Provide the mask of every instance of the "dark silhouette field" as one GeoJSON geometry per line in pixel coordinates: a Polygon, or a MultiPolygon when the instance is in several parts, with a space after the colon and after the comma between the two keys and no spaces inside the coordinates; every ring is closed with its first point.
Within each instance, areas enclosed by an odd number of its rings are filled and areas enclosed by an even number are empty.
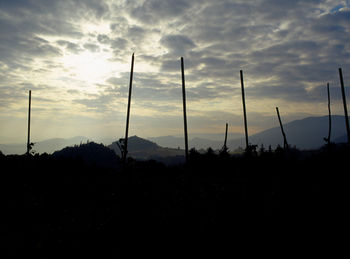
{"type": "Polygon", "coordinates": [[[9,235],[6,241],[9,256],[18,256],[27,250],[41,256],[46,255],[50,258],[70,252],[85,253],[96,247],[104,247],[118,254],[126,243],[130,244],[141,237],[147,239],[151,233],[163,233],[158,237],[167,238],[171,236],[184,238],[190,233],[203,234],[213,231],[219,236],[229,229],[234,229],[235,236],[248,230],[248,226],[256,226],[257,222],[273,222],[269,227],[271,231],[281,228],[286,233],[293,227],[312,229],[316,231],[328,231],[330,221],[335,226],[344,215],[346,200],[348,159],[350,151],[347,145],[334,145],[313,151],[303,152],[293,149],[286,151],[280,147],[275,150],[261,149],[234,157],[226,152],[217,155],[210,149],[203,155],[193,149],[189,151],[189,163],[177,166],[167,166],[155,161],[137,161],[129,158],[126,165],[122,166],[119,157],[111,156],[110,149],[94,143],[75,146],[76,156],[42,155],[5,156],[0,154],[1,173],[2,207],[6,220],[4,226],[9,235]],[[111,166],[110,161],[98,164],[92,157],[110,157],[116,165],[111,166]]]}

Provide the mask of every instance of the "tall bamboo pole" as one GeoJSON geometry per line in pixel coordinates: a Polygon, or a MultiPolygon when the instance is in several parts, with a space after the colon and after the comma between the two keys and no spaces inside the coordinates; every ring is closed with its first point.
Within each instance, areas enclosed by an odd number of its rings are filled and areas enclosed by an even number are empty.
{"type": "Polygon", "coordinates": [[[183,104],[183,109],[184,127],[185,147],[185,153],[186,163],[188,160],[188,140],[187,123],[186,106],[186,100],[185,83],[184,66],[184,61],[182,56],[181,59],[181,63],[182,81],[182,86],[183,104]]]}
{"type": "Polygon", "coordinates": [[[328,135],[327,142],[329,146],[331,142],[331,130],[332,122],[331,113],[331,109],[330,94],[329,83],[327,83],[327,88],[328,104],[329,124],[328,135]]]}
{"type": "Polygon", "coordinates": [[[346,98],[344,84],[342,72],[342,70],[343,69],[339,68],[339,72],[341,87],[343,103],[344,109],[345,119],[347,134],[348,140],[349,145],[350,143],[350,135],[349,122],[347,109],[346,98]]]}
{"type": "Polygon", "coordinates": [[[279,110],[277,106],[276,108],[277,114],[280,126],[284,141],[284,149],[288,148],[288,143],[286,137],[286,135],[284,131],[282,122],[280,116],[279,110]]]}
{"type": "Polygon", "coordinates": [[[224,142],[224,147],[226,150],[227,146],[227,144],[226,146],[227,142],[227,138],[228,128],[228,123],[226,123],[225,137],[224,142]]]}
{"type": "Polygon", "coordinates": [[[130,108],[131,103],[132,85],[133,76],[134,64],[134,53],[132,54],[131,69],[129,85],[129,90],[128,103],[127,112],[126,125],[125,138],[124,143],[124,147],[123,162],[125,163],[128,150],[127,148],[128,142],[128,134],[129,126],[130,108]]]}
{"type": "Polygon", "coordinates": [[[227,147],[227,139],[228,127],[228,123],[226,123],[225,135],[224,144],[220,151],[220,153],[224,153],[227,152],[228,148],[227,147]]]}
{"type": "Polygon", "coordinates": [[[245,96],[244,89],[243,72],[241,69],[240,72],[241,85],[242,97],[243,106],[244,120],[245,134],[246,150],[247,152],[249,147],[248,136],[247,119],[246,113],[245,96]]]}
{"type": "Polygon", "coordinates": [[[31,154],[30,153],[31,148],[30,137],[30,132],[31,116],[31,90],[29,90],[29,98],[28,115],[28,125],[27,142],[27,155],[31,154]]]}

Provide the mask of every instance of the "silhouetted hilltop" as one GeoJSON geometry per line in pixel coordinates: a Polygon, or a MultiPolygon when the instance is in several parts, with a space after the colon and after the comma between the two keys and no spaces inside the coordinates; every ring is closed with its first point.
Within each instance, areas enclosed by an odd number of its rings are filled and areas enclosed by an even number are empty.
{"type": "MultiPolygon", "coordinates": [[[[164,148],[159,146],[155,143],[137,136],[133,136],[128,139],[128,155],[135,159],[144,160],[148,160],[152,159],[169,164],[175,164],[179,162],[183,162],[184,152],[183,150],[179,149],[168,148],[164,148]]],[[[120,150],[118,146],[117,141],[108,146],[108,147],[114,151],[117,155],[121,156],[120,150]]]]}
{"type": "Polygon", "coordinates": [[[51,156],[56,157],[71,158],[78,159],[82,159],[85,163],[100,166],[115,167],[119,165],[119,159],[116,155],[110,148],[106,147],[102,144],[98,144],[93,142],[89,142],[85,144],[76,145],[72,147],[67,147],[59,151],[54,152],[51,156]]]}
{"type": "Polygon", "coordinates": [[[159,146],[155,143],[139,137],[137,136],[133,136],[128,138],[128,146],[130,149],[131,150],[156,150],[161,147],[159,146]]]}

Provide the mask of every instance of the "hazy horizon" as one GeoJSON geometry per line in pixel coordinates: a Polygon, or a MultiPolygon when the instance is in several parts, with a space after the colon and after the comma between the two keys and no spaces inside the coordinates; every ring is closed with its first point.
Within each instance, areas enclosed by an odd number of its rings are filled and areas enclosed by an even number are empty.
{"type": "Polygon", "coordinates": [[[322,116],[328,114],[326,84],[331,83],[332,114],[343,114],[338,72],[340,66],[343,70],[347,96],[349,100],[350,48],[350,1],[327,0],[311,1],[260,0],[256,1],[228,0],[213,1],[205,0],[184,1],[154,0],[113,1],[81,0],[25,1],[12,0],[0,2],[0,143],[26,143],[27,127],[28,91],[32,89],[32,109],[31,140],[34,142],[52,138],[69,138],[75,136],[85,136],[92,139],[117,138],[124,137],[131,56],[135,51],[135,61],[129,136],[136,135],[145,138],[171,135],[182,136],[183,132],[180,57],[184,57],[187,101],[187,114],[189,137],[202,134],[224,134],[225,123],[229,123],[229,133],[244,133],[239,70],[244,70],[249,134],[254,134],[279,125],[274,107],[278,106],[284,123],[311,116],[322,116]]]}
{"type": "MultiPolygon", "coordinates": [[[[65,139],[84,138],[88,139],[90,141],[98,141],[96,142],[107,140],[111,140],[116,141],[124,137],[124,135],[116,136],[99,137],[83,136],[78,134],[73,136],[65,137],[53,137],[42,139],[33,140],[33,142],[40,142],[53,139],[65,139]]],[[[223,133],[199,134],[193,133],[189,134],[189,139],[198,138],[204,138],[210,140],[222,140],[224,137],[224,132],[221,132],[223,133]]],[[[169,137],[184,138],[183,134],[171,135],[166,135],[144,136],[139,136],[141,135],[139,135],[133,134],[128,137],[137,136],[144,139],[148,139],[165,137],[169,137]]],[[[26,135],[24,140],[23,138],[23,141],[16,140],[15,138],[13,142],[1,142],[0,140],[0,144],[21,144],[26,145],[27,137],[26,139],[26,135]]],[[[228,133],[228,139],[232,139],[239,138],[244,136],[243,133],[228,133]]]]}
{"type": "MultiPolygon", "coordinates": [[[[125,136],[124,134],[117,136],[110,136],[104,137],[98,136],[94,137],[90,136],[85,136],[77,134],[72,136],[66,137],[62,137],[56,136],[48,138],[42,139],[32,139],[32,142],[36,143],[55,139],[70,140],[80,138],[88,140],[93,142],[102,143],[106,145],[110,144],[115,141],[117,141],[125,136]]],[[[214,141],[223,141],[224,137],[224,131],[218,133],[195,133],[189,132],[189,140],[193,140],[198,138],[203,139],[214,141]]],[[[145,136],[134,134],[129,135],[129,138],[135,136],[145,139],[149,140],[162,138],[173,137],[180,139],[184,138],[184,133],[181,134],[165,135],[145,136]]],[[[25,135],[22,140],[23,141],[15,140],[11,142],[0,142],[0,144],[5,145],[21,145],[25,146],[27,139],[25,135]]],[[[228,140],[243,139],[245,134],[243,133],[228,132],[228,140]]],[[[306,117],[298,119],[289,122],[283,122],[284,126],[288,126],[288,124],[301,120],[313,118],[326,118],[326,116],[328,121],[328,115],[321,116],[316,116],[306,117]]],[[[279,125],[273,125],[270,127],[262,130],[255,133],[248,134],[251,136],[262,133],[267,130],[270,130],[274,128],[279,128],[279,125]]],[[[332,114],[332,123],[334,123],[335,117],[340,117],[344,118],[344,115],[338,114],[332,114]]],[[[320,131],[324,131],[326,129],[321,127],[320,131]]],[[[345,121],[344,123],[344,135],[345,133],[345,121]]],[[[0,135],[0,140],[2,139],[0,135]]]]}

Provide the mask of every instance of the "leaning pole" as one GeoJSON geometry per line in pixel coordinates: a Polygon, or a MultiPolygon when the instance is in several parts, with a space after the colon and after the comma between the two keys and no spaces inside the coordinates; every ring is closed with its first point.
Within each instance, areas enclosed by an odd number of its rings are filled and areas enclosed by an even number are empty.
{"type": "Polygon", "coordinates": [[[27,142],[27,150],[26,154],[29,155],[30,153],[31,148],[30,139],[30,131],[31,115],[31,90],[29,90],[29,98],[28,115],[28,125],[27,142]]]}
{"type": "Polygon", "coordinates": [[[130,108],[131,103],[132,85],[133,78],[134,62],[134,53],[132,54],[131,69],[129,86],[128,105],[127,110],[126,127],[124,145],[124,151],[122,159],[124,164],[126,163],[126,159],[128,150],[127,148],[128,144],[128,134],[129,126],[130,108]]]}
{"type": "Polygon", "coordinates": [[[245,137],[246,146],[246,150],[247,152],[249,148],[248,135],[247,120],[246,111],[245,98],[244,87],[243,72],[241,69],[240,72],[241,85],[242,99],[243,107],[244,119],[245,137]]]}
{"type": "Polygon", "coordinates": [[[287,149],[289,146],[287,140],[286,135],[284,131],[283,126],[280,115],[279,110],[278,106],[277,108],[276,106],[276,110],[280,126],[284,142],[284,149],[287,149]]]}
{"type": "Polygon", "coordinates": [[[332,120],[331,111],[331,107],[330,92],[329,83],[327,83],[327,88],[328,104],[328,119],[329,117],[328,121],[329,123],[328,128],[328,132],[327,143],[330,147],[331,139],[331,132],[332,120]]]}
{"type": "Polygon", "coordinates": [[[186,106],[186,101],[185,84],[184,66],[184,61],[182,56],[181,59],[181,63],[182,81],[182,86],[183,104],[183,109],[184,127],[185,147],[185,153],[186,163],[188,160],[188,140],[187,123],[186,106]]]}
{"type": "Polygon", "coordinates": [[[228,127],[228,123],[226,123],[225,134],[224,143],[224,147],[226,151],[227,148],[227,139],[228,127]]]}
{"type": "Polygon", "coordinates": [[[347,134],[348,140],[348,144],[350,144],[350,133],[349,124],[348,113],[347,109],[346,98],[344,84],[342,70],[343,69],[339,68],[339,73],[341,88],[343,102],[344,110],[345,119],[347,134]]]}

